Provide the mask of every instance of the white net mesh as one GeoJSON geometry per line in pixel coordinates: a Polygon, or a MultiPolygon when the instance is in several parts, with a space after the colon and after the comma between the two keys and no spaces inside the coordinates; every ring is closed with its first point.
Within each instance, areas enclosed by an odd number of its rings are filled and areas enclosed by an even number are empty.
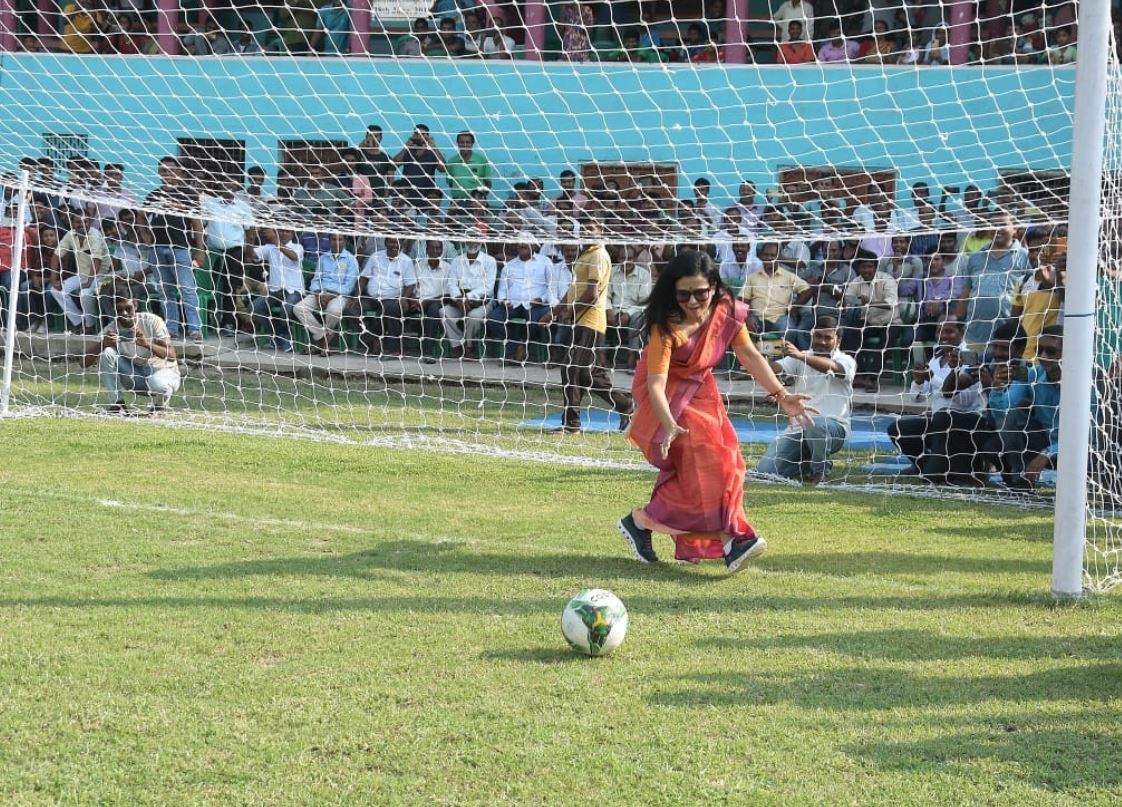
{"type": "MultiPolygon", "coordinates": [[[[4,45],[0,145],[8,238],[17,229],[17,165],[32,171],[25,268],[19,301],[12,395],[16,412],[94,413],[110,402],[161,410],[163,423],[639,466],[617,419],[643,341],[642,312],[652,282],[678,251],[696,246],[712,254],[724,281],[753,309],[749,325],[764,352],[794,354],[779,371],[795,386],[809,383],[798,353],[813,350],[812,325],[823,317],[839,318],[841,349],[855,359],[845,444],[828,462],[803,442],[796,453],[763,458],[767,476],[1046,504],[1053,477],[1047,461],[1051,439],[1039,342],[1061,320],[1076,49],[1075,4],[834,2],[590,3],[471,3],[234,4],[223,9],[134,1],[112,5],[67,4],[60,15],[22,7],[0,9],[4,45]],[[563,436],[563,378],[571,358],[572,329],[541,320],[569,292],[574,264],[592,239],[604,243],[613,266],[596,394],[578,396],[582,434],[563,436]],[[114,325],[113,289],[125,282],[145,319],[123,330],[114,325]],[[160,336],[164,327],[174,357],[134,345],[160,336]],[[107,365],[100,331],[125,332],[107,365]]],[[[1118,487],[1114,411],[1118,195],[1117,118],[1112,107],[1100,342],[1102,424],[1093,468],[1095,525],[1090,577],[1107,585],[1117,569],[1112,511],[1118,487]]],[[[717,373],[752,469],[782,430],[772,406],[730,359],[717,373]]]]}

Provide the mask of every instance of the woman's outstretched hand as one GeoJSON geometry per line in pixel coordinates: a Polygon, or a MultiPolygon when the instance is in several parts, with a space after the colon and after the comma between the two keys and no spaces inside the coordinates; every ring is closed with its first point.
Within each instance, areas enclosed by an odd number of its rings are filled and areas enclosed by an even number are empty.
{"type": "Polygon", "coordinates": [[[813,425],[812,415],[821,413],[815,408],[808,406],[806,402],[810,399],[810,395],[803,393],[794,393],[781,396],[777,404],[780,411],[787,416],[792,427],[805,427],[813,425]]]}

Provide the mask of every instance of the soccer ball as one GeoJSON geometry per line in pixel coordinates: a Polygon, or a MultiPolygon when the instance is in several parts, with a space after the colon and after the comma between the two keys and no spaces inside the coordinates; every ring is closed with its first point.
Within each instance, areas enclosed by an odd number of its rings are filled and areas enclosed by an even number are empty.
{"type": "Polygon", "coordinates": [[[624,640],[628,626],[628,613],[622,601],[611,592],[603,589],[586,589],[576,594],[567,604],[562,615],[561,625],[563,634],[572,648],[580,653],[591,656],[607,655],[616,649],[624,640]]]}

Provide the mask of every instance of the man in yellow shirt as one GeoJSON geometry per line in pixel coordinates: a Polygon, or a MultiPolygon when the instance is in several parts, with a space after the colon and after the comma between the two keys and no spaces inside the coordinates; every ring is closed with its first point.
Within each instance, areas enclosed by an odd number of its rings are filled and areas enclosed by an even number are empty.
{"type": "Polygon", "coordinates": [[[781,334],[784,339],[794,344],[801,350],[809,350],[811,325],[814,319],[805,307],[814,292],[809,285],[794,273],[778,265],[778,245],[772,241],[758,245],[757,254],[763,269],[748,276],[739,296],[750,307],[749,329],[756,333],[768,332],[781,334]]]}
{"type": "Polygon", "coordinates": [[[76,54],[90,54],[96,51],[107,23],[107,16],[104,12],[91,10],[83,2],[67,3],[62,10],[66,20],[62,37],[65,49],[76,54]]]}
{"type": "Polygon", "coordinates": [[[586,392],[591,391],[607,401],[620,416],[620,430],[627,430],[633,408],[631,394],[613,389],[610,376],[599,358],[607,327],[606,308],[612,271],[611,260],[600,241],[601,229],[599,221],[589,218],[581,222],[581,234],[587,243],[573,266],[573,281],[561,302],[540,321],[543,326],[552,321],[573,321],[572,333],[566,359],[561,368],[564,402],[561,433],[577,433],[581,430],[580,409],[586,392]]]}

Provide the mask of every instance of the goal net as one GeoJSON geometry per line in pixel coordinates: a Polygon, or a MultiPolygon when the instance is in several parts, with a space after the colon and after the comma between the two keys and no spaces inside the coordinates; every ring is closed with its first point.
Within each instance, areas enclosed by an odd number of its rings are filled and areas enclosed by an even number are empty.
{"type": "MultiPolygon", "coordinates": [[[[1049,506],[1062,311],[1077,33],[1075,3],[1010,12],[1007,4],[875,3],[714,2],[496,4],[463,0],[420,2],[241,3],[222,9],[159,0],[155,5],[66,3],[58,15],[6,4],[1,9],[3,238],[26,237],[21,256],[0,245],[21,280],[0,292],[6,315],[13,308],[11,411],[105,417],[134,414],[184,426],[643,467],[619,426],[644,336],[641,315],[654,278],[684,248],[708,251],[726,286],[749,305],[752,336],[794,389],[813,384],[799,355],[814,351],[815,324],[836,320],[838,348],[854,359],[838,408],[845,441],[835,453],[790,437],[763,389],[727,360],[715,369],[749,464],[760,479],[884,488],[1049,506]],[[571,296],[574,266],[601,243],[613,267],[594,389],[564,402],[574,330],[549,312],[571,296]]],[[[1090,506],[1096,519],[1088,572],[1095,585],[1109,585],[1117,571],[1115,386],[1119,383],[1117,92],[1112,94],[1099,315],[1099,403],[1090,506]]]]}

